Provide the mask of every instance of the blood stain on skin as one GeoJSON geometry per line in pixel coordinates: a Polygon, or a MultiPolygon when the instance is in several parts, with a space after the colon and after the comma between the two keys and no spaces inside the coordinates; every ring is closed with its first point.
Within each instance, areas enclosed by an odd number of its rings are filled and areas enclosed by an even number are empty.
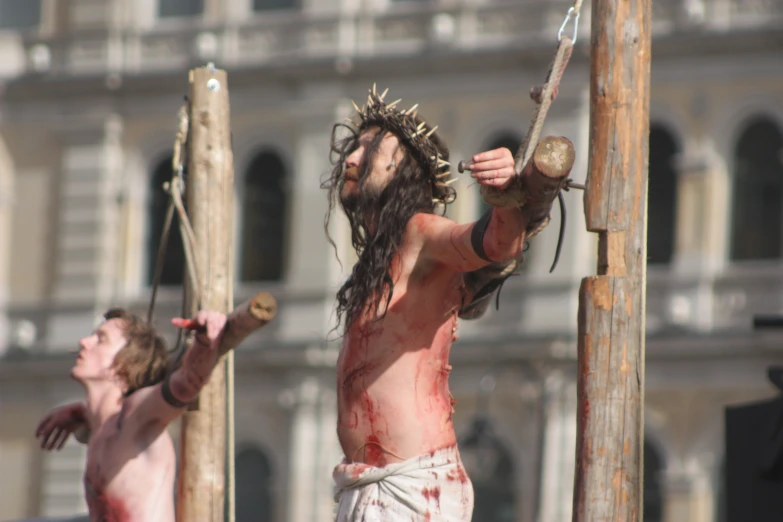
{"type": "Polygon", "coordinates": [[[128,522],[132,519],[127,506],[121,499],[110,496],[104,493],[102,487],[94,484],[91,480],[87,479],[86,484],[88,495],[88,503],[95,515],[93,515],[98,522],[128,522]]]}
{"type": "Polygon", "coordinates": [[[387,460],[380,442],[377,436],[373,434],[368,437],[365,447],[365,461],[369,464],[378,467],[382,467],[387,464],[387,460]]]}

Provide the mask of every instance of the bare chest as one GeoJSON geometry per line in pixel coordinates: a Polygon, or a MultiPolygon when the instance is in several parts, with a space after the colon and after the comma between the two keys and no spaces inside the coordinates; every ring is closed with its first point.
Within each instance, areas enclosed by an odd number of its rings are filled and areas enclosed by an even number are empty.
{"type": "Polygon", "coordinates": [[[89,507],[92,520],[98,520],[104,522],[130,522],[132,517],[129,498],[125,493],[128,471],[127,464],[130,459],[127,444],[123,443],[122,434],[116,427],[109,428],[105,427],[92,436],[88,447],[84,483],[86,498],[89,507]]]}

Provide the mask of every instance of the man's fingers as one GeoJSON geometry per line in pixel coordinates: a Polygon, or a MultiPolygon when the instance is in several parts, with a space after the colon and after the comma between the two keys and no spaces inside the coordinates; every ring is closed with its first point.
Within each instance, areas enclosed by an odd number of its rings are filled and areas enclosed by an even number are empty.
{"type": "Polygon", "coordinates": [[[53,436],[55,430],[51,430],[47,432],[45,437],[42,442],[42,446],[41,446],[43,449],[50,450],[51,438],[52,440],[53,436]]]}
{"type": "Polygon", "coordinates": [[[226,315],[216,312],[210,315],[208,324],[207,325],[209,338],[213,341],[217,339],[220,335],[226,323],[226,315]]]}
{"type": "Polygon", "coordinates": [[[191,319],[175,318],[170,321],[175,327],[190,330],[200,331],[204,330],[204,325],[196,319],[191,319]]]}
{"type": "Polygon", "coordinates": [[[51,451],[52,450],[57,446],[59,438],[61,437],[63,431],[62,428],[58,428],[52,431],[53,435],[49,440],[48,446],[47,449],[51,451]]]}
{"type": "Polygon", "coordinates": [[[46,418],[40,422],[36,429],[35,434],[36,438],[41,436],[41,435],[48,420],[48,417],[46,418]]]}
{"type": "Polygon", "coordinates": [[[509,168],[513,168],[514,164],[513,159],[507,158],[500,158],[502,159],[489,160],[476,163],[472,164],[471,168],[471,172],[474,174],[480,172],[491,170],[509,168]]]}
{"type": "Polygon", "coordinates": [[[172,324],[176,327],[195,331],[199,334],[203,334],[210,342],[218,337],[226,322],[226,318],[224,314],[203,310],[198,312],[195,318],[191,319],[175,318],[171,320],[172,324]]]}
{"type": "Polygon", "coordinates": [[[474,163],[492,160],[496,160],[501,159],[505,157],[511,157],[513,160],[513,155],[510,150],[504,147],[500,148],[483,152],[473,155],[472,159],[474,163]]]}
{"type": "Polygon", "coordinates": [[[500,179],[498,178],[507,179],[513,177],[515,173],[514,169],[510,167],[506,167],[506,168],[490,170],[489,171],[479,172],[472,174],[472,177],[480,181],[485,180],[500,179]]]}
{"type": "Polygon", "coordinates": [[[57,449],[60,450],[63,448],[68,439],[70,435],[70,432],[64,429],[60,437],[59,444],[57,445],[57,449]]]}
{"type": "Polygon", "coordinates": [[[43,431],[42,436],[41,443],[41,447],[44,448],[48,445],[49,441],[52,436],[54,431],[54,427],[52,426],[47,426],[47,428],[43,431]]]}
{"type": "Polygon", "coordinates": [[[492,186],[493,187],[505,188],[510,183],[511,179],[506,177],[504,178],[500,178],[481,180],[477,180],[480,185],[492,186]]]}

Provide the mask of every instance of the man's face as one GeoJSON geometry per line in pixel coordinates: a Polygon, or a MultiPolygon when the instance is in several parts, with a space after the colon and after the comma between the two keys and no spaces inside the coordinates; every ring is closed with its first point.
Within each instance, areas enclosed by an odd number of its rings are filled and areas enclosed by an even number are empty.
{"type": "Polygon", "coordinates": [[[117,375],[112,367],[116,355],[127,343],[123,330],[123,321],[117,317],[104,322],[90,335],[81,339],[79,343],[80,347],[79,355],[70,375],[80,382],[115,380],[117,375]]]}
{"type": "Polygon", "coordinates": [[[372,195],[379,195],[396,173],[397,167],[404,157],[404,153],[397,137],[391,133],[385,133],[375,154],[368,159],[368,149],[370,145],[380,131],[379,127],[370,127],[361,133],[357,142],[357,148],[345,159],[345,180],[340,194],[343,205],[350,208],[358,198],[360,186],[359,174],[366,161],[372,162],[367,166],[367,176],[362,185],[363,190],[372,195]]]}

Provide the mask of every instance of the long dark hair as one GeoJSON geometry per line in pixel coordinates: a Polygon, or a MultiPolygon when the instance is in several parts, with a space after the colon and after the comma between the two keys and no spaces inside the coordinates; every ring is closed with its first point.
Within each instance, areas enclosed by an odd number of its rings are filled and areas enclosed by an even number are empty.
{"type": "MultiPolygon", "coordinates": [[[[322,188],[328,189],[329,205],[324,224],[328,240],[338,252],[329,232],[330,219],[337,201],[345,213],[351,228],[351,242],[359,258],[350,275],[337,293],[337,326],[344,322],[346,332],[363,314],[379,319],[384,317],[393,293],[394,283],[389,268],[402,242],[408,220],[416,213],[434,213],[436,205],[432,197],[444,202],[441,209],[445,214],[445,203],[454,200],[454,190],[450,187],[438,186],[428,165],[401,139],[400,144],[405,153],[397,168],[396,173],[379,194],[364,188],[381,141],[388,131],[383,129],[375,135],[365,151],[364,158],[359,168],[359,191],[355,203],[346,208],[339,197],[345,182],[344,172],[346,158],[357,148],[360,131],[339,122],[332,128],[330,160],[333,166],[331,173],[322,183],[322,188]],[[348,132],[346,136],[339,137],[340,131],[348,132]]],[[[448,149],[436,133],[429,137],[436,145],[442,159],[448,160],[448,149]]]]}

